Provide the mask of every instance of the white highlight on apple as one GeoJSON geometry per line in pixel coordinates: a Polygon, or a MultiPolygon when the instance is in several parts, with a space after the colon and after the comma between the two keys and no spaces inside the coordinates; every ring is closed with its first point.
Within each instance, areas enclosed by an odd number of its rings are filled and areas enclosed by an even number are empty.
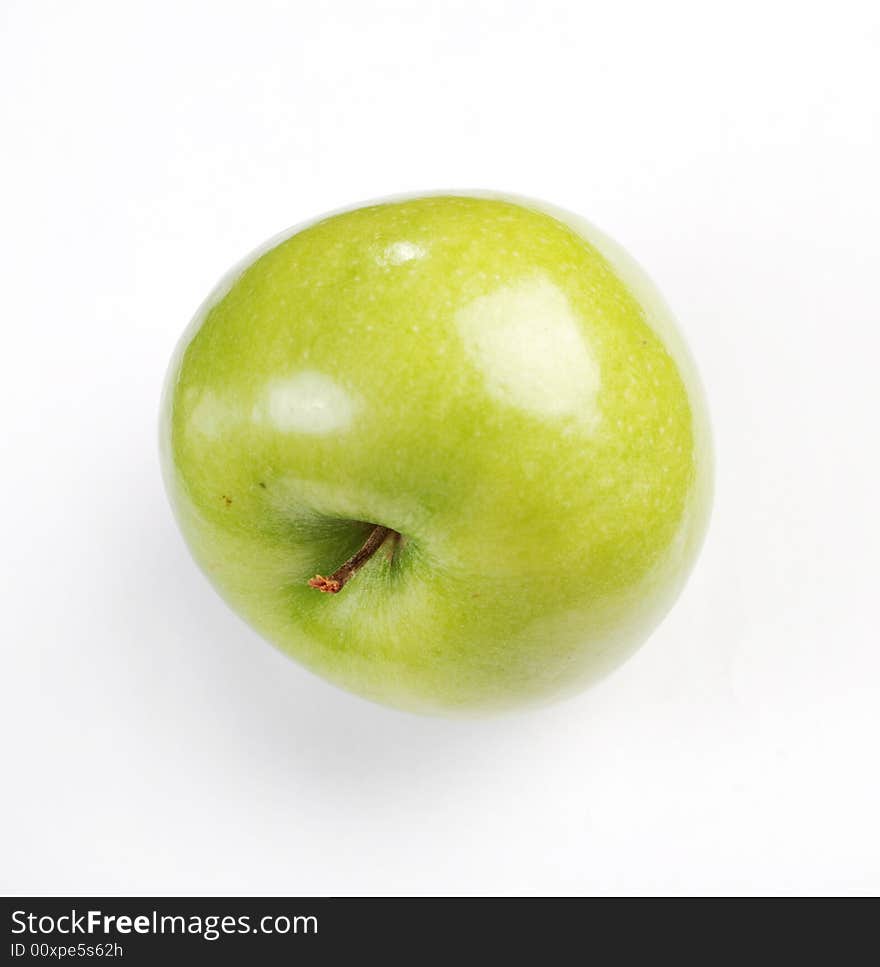
{"type": "Polygon", "coordinates": [[[234,414],[230,414],[229,409],[218,397],[213,391],[205,389],[199,394],[190,416],[190,426],[195,429],[198,433],[211,439],[218,439],[232,422],[237,422],[234,414]]]}
{"type": "Polygon", "coordinates": [[[599,367],[581,333],[576,316],[564,292],[544,276],[535,276],[478,297],[457,312],[455,322],[468,354],[483,375],[489,392],[501,401],[544,418],[574,418],[592,428],[599,420],[597,396],[601,381],[599,367]]]}
{"type": "Polygon", "coordinates": [[[270,383],[266,389],[262,400],[256,404],[253,415],[256,420],[268,422],[281,431],[320,435],[341,431],[349,427],[354,419],[356,404],[350,395],[328,376],[314,370],[303,370],[288,378],[270,383]]]}
{"type": "Polygon", "coordinates": [[[422,258],[427,254],[425,248],[419,244],[407,241],[398,241],[388,245],[377,259],[379,265],[398,265],[413,260],[422,258]]]}
{"type": "MultiPolygon", "coordinates": [[[[354,398],[328,376],[313,370],[303,370],[286,379],[276,380],[268,384],[253,407],[250,416],[251,422],[269,424],[277,430],[315,435],[324,435],[345,430],[353,423],[357,407],[354,398]]],[[[245,411],[239,406],[231,405],[208,389],[200,393],[191,414],[190,425],[199,433],[212,439],[217,439],[246,421],[245,411]]]]}

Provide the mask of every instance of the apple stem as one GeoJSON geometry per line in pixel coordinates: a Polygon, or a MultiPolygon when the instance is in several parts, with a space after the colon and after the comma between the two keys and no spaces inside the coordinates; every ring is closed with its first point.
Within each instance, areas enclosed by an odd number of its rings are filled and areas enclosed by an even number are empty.
{"type": "Polygon", "coordinates": [[[370,533],[362,547],[333,573],[328,577],[317,575],[308,581],[308,585],[324,593],[337,594],[345,585],[376,552],[382,545],[390,534],[395,533],[392,529],[382,525],[376,525],[370,533]]]}

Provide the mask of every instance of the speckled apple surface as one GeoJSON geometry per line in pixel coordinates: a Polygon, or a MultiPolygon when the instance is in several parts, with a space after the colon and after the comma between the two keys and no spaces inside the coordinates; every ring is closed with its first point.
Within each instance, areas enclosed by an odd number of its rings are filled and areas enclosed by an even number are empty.
{"type": "Polygon", "coordinates": [[[666,307],[643,273],[619,247],[578,217],[523,199],[462,193],[375,203],[313,222],[271,245],[221,283],[188,329],[171,364],[162,407],[162,459],[168,493],[193,556],[227,602],[263,635],[301,663],[335,683],[377,701],[424,712],[485,712],[571,693],[612,668],[638,647],[671,605],[692,565],[705,531],[711,494],[711,455],[705,407],[696,372],[666,307]],[[307,586],[311,576],[329,573],[362,544],[373,523],[394,528],[403,538],[381,549],[338,595],[324,595],[307,586]]]}

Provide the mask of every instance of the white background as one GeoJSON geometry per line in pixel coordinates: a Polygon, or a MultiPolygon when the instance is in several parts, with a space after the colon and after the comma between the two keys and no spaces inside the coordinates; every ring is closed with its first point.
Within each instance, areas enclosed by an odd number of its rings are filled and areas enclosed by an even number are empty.
{"type": "Polygon", "coordinates": [[[1,890],[12,893],[261,894],[877,893],[880,889],[878,746],[878,367],[880,363],[880,6],[875,2],[532,2],[45,2],[6,0],[0,9],[2,325],[2,706],[3,777],[1,890]],[[224,270],[271,234],[322,211],[390,192],[476,186],[532,195],[583,213],[620,241],[647,267],[674,306],[700,365],[712,406],[718,454],[717,498],[711,531],[696,571],[674,611],[635,658],[592,692],[544,710],[474,722],[419,718],[374,706],[322,683],[264,643],[225,607],[190,560],[167,507],[157,464],[157,405],[166,362],[191,313],[224,270]]]}

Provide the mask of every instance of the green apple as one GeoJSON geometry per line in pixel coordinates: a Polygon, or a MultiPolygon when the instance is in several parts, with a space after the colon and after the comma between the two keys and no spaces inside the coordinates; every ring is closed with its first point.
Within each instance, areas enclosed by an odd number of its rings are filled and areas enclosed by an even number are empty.
{"type": "Polygon", "coordinates": [[[191,552],[222,596],[260,633],[310,669],[363,696],[410,710],[436,712],[495,710],[573,692],[616,666],[641,643],[671,605],[687,576],[705,531],[711,497],[711,457],[705,405],[694,366],[662,300],[636,264],[616,245],[581,218],[527,199],[468,192],[383,201],[319,219],[274,240],[225,278],[199,311],[172,360],[162,408],[162,454],[167,490],[191,552]]]}

